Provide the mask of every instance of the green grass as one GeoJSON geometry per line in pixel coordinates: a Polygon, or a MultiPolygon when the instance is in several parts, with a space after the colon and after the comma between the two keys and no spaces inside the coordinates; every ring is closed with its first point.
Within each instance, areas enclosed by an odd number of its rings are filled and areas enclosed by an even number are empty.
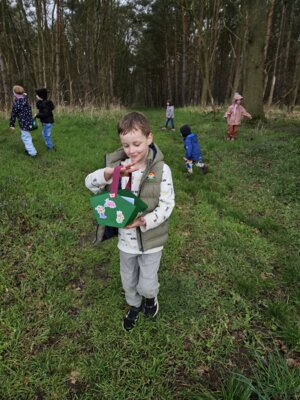
{"type": "Polygon", "coordinates": [[[103,166],[103,155],[119,146],[115,126],[123,111],[57,114],[53,135],[58,152],[46,152],[39,130],[32,133],[39,154],[36,159],[26,158],[18,131],[9,131],[7,119],[0,119],[1,168],[0,173],[1,241],[0,292],[0,400],[68,400],[72,399],[159,400],[300,400],[299,238],[299,170],[300,120],[296,118],[271,117],[265,124],[255,125],[244,123],[240,129],[238,142],[224,141],[226,126],[222,114],[205,113],[193,108],[176,110],[176,132],[160,131],[164,121],[164,110],[144,110],[149,118],[155,138],[172,170],[176,194],[176,207],[170,220],[170,239],[164,250],[160,272],[160,312],[155,322],[141,318],[133,332],[126,334],[120,326],[126,307],[120,281],[116,240],[108,241],[99,246],[92,246],[95,223],[89,204],[90,193],[85,189],[84,178],[90,172],[103,166]],[[184,176],[183,143],[177,128],[187,122],[199,135],[204,159],[209,165],[209,174],[203,175],[198,169],[191,177],[184,176]]]}

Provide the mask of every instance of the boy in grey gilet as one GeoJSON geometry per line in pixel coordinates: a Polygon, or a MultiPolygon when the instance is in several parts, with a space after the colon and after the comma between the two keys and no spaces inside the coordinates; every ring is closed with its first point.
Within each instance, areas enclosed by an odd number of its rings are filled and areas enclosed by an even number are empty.
{"type": "Polygon", "coordinates": [[[133,112],[125,115],[120,121],[118,127],[122,148],[106,156],[106,167],[89,174],[86,178],[85,183],[87,188],[96,193],[108,188],[112,181],[113,168],[121,164],[121,187],[125,188],[130,178],[131,184],[131,191],[142,199],[148,206],[145,213],[123,229],[119,229],[118,236],[118,246],[120,253],[120,269],[122,284],[127,302],[130,307],[123,321],[123,328],[129,332],[134,326],[142,309],[147,317],[155,317],[159,308],[157,297],[159,290],[158,273],[163,247],[168,237],[167,221],[171,214],[175,204],[172,177],[170,169],[163,161],[163,155],[159,149],[153,142],[153,138],[147,119],[142,113],[133,112]]]}

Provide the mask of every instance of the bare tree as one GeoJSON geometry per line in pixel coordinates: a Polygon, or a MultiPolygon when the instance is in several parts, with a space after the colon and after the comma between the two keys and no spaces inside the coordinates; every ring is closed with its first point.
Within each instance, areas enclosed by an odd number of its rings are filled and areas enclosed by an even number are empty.
{"type": "Polygon", "coordinates": [[[247,108],[254,118],[264,118],[263,99],[264,57],[264,43],[266,26],[267,8],[267,0],[254,0],[251,2],[245,2],[244,5],[247,16],[247,52],[245,56],[245,62],[244,87],[243,91],[247,108]]]}
{"type": "Polygon", "coordinates": [[[274,90],[276,82],[277,67],[279,59],[279,52],[281,44],[281,40],[283,32],[283,28],[285,20],[285,5],[283,1],[281,1],[282,9],[281,17],[281,21],[278,34],[276,50],[274,59],[273,72],[271,84],[267,105],[269,107],[271,106],[273,98],[274,90]]]}
{"type": "Polygon", "coordinates": [[[56,20],[55,41],[55,76],[56,102],[58,106],[60,103],[61,96],[60,95],[60,74],[61,68],[60,64],[61,58],[60,60],[61,54],[61,41],[62,19],[62,15],[61,4],[60,0],[56,0],[55,2],[56,6],[56,20]]]}
{"type": "MultiPolygon", "coordinates": [[[[271,34],[272,27],[273,17],[275,2],[277,0],[271,0],[268,12],[266,32],[264,50],[264,64],[266,64],[267,58],[268,50],[271,34]]],[[[265,95],[265,93],[269,78],[267,69],[265,67],[264,72],[265,75],[264,80],[264,84],[263,95],[265,95]]]]}
{"type": "MultiPolygon", "coordinates": [[[[297,97],[300,87],[300,46],[298,43],[298,51],[296,59],[295,68],[292,85],[292,93],[291,100],[289,106],[290,106],[290,110],[293,111],[296,103],[297,97]]],[[[299,43],[300,41],[300,36],[299,38],[299,43]]]]}
{"type": "Polygon", "coordinates": [[[1,80],[3,87],[3,100],[4,98],[3,105],[4,109],[7,109],[8,107],[9,90],[8,81],[7,77],[5,64],[4,61],[3,56],[0,51],[0,72],[1,80]]]}
{"type": "Polygon", "coordinates": [[[149,106],[161,106],[169,96],[177,106],[192,104],[206,106],[226,101],[236,91],[242,90],[248,110],[258,117],[263,117],[263,96],[267,92],[269,106],[275,102],[297,104],[299,88],[299,52],[298,48],[300,0],[251,0],[133,0],[126,2],[119,0],[56,0],[51,2],[47,0],[0,0],[0,79],[3,89],[2,104],[9,102],[11,85],[17,83],[24,84],[31,97],[37,85],[47,86],[58,105],[63,103],[84,106],[88,104],[107,107],[116,102],[128,105],[133,103],[149,106]]]}

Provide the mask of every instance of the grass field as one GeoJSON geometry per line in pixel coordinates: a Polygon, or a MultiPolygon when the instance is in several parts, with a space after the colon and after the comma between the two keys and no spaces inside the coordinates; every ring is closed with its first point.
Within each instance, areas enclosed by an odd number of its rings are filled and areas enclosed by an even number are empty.
{"type": "Polygon", "coordinates": [[[300,400],[299,247],[300,243],[299,222],[300,119],[276,115],[263,124],[242,124],[237,142],[224,141],[226,126],[222,114],[202,113],[192,108],[176,110],[176,132],[161,131],[165,110],[144,110],[149,118],[155,138],[172,170],[176,194],[176,207],[170,220],[170,239],[164,251],[160,272],[160,312],[155,322],[141,318],[134,330],[128,334],[122,330],[121,321],[127,309],[120,282],[116,241],[108,241],[99,246],[92,246],[95,224],[89,204],[90,194],[84,186],[84,176],[103,165],[103,155],[119,146],[115,123],[124,112],[57,114],[52,136],[58,152],[46,152],[39,130],[32,133],[39,154],[35,160],[25,156],[18,129],[14,133],[8,129],[8,119],[0,119],[1,164],[0,183],[1,224],[0,315],[0,400],[68,400],[73,399],[156,400],[300,400]],[[198,170],[190,177],[184,176],[183,145],[178,127],[187,122],[199,136],[204,159],[209,164],[209,173],[205,176],[198,170]]]}

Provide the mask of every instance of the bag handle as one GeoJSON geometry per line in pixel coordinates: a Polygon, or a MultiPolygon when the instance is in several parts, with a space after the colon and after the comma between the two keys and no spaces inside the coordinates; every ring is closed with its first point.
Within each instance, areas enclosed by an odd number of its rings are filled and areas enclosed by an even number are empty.
{"type": "Polygon", "coordinates": [[[110,197],[113,198],[115,198],[116,197],[118,193],[118,189],[120,177],[120,172],[122,167],[120,166],[118,166],[114,168],[112,182],[110,193],[110,197]]]}
{"type": "MultiPolygon", "coordinates": [[[[122,168],[122,166],[118,166],[114,168],[112,183],[110,193],[110,197],[113,198],[117,196],[118,192],[120,176],[120,172],[122,168]]],[[[129,177],[129,179],[127,184],[126,187],[130,192],[131,190],[132,179],[132,175],[130,172],[129,177]]]]}

